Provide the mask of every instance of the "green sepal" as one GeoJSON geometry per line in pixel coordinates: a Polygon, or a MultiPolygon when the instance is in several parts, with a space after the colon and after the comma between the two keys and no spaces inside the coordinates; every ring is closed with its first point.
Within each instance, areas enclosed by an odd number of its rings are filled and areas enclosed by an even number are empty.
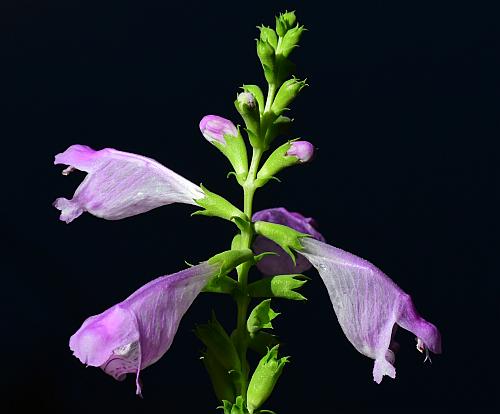
{"type": "Polygon", "coordinates": [[[206,324],[200,325],[195,328],[195,334],[204,344],[207,348],[208,352],[212,353],[214,357],[226,372],[233,371],[241,372],[241,363],[236,348],[228,335],[224,329],[217,320],[214,313],[212,315],[212,319],[206,324]]]}
{"type": "Polygon", "coordinates": [[[259,135],[259,134],[254,133],[253,131],[249,129],[245,129],[245,130],[247,133],[249,140],[250,143],[253,148],[260,148],[264,150],[265,149],[263,145],[263,143],[259,135]]]}
{"type": "Polygon", "coordinates": [[[282,39],[280,51],[284,57],[288,57],[291,53],[295,47],[297,47],[303,32],[307,29],[302,26],[297,25],[289,30],[287,32],[282,39]]]}
{"type": "Polygon", "coordinates": [[[237,287],[238,287],[238,283],[230,277],[224,275],[211,279],[203,289],[202,292],[215,293],[232,294],[237,287]]]}
{"type": "Polygon", "coordinates": [[[306,300],[306,298],[295,290],[300,288],[307,282],[307,278],[300,274],[291,274],[287,275],[277,275],[261,279],[248,285],[248,292],[251,297],[269,297],[282,298],[292,300],[306,300]]]}
{"type": "Polygon", "coordinates": [[[278,352],[279,344],[270,349],[268,352],[260,361],[250,380],[247,393],[247,406],[250,413],[251,414],[265,402],[272,392],[279,378],[286,363],[288,363],[288,357],[283,357],[278,360],[278,352]]]}
{"type": "Polygon", "coordinates": [[[261,63],[263,67],[266,80],[270,83],[272,83],[274,79],[274,72],[276,60],[275,57],[275,51],[271,44],[267,41],[264,41],[260,39],[257,39],[257,54],[261,63]]]}
{"type": "MultiPolygon", "coordinates": [[[[235,107],[242,117],[245,123],[247,133],[251,132],[253,135],[258,137],[260,134],[260,114],[259,110],[258,103],[253,94],[250,94],[254,97],[253,106],[243,102],[245,100],[241,98],[242,94],[240,94],[234,102],[235,107]]],[[[251,139],[250,141],[253,147],[254,145],[251,139]]]]}
{"type": "Polygon", "coordinates": [[[254,256],[252,250],[247,248],[248,249],[229,250],[215,255],[208,260],[209,264],[218,265],[220,266],[219,277],[226,274],[241,264],[248,261],[254,261],[254,256]]]}
{"type": "Polygon", "coordinates": [[[273,328],[271,321],[280,314],[275,312],[270,308],[271,299],[266,299],[256,306],[252,311],[247,321],[247,329],[250,334],[253,334],[262,329],[269,328],[273,328]]]}
{"type": "Polygon", "coordinates": [[[224,198],[223,197],[209,191],[203,185],[199,185],[206,196],[194,201],[200,206],[205,209],[196,211],[191,215],[202,215],[219,217],[231,221],[236,217],[248,221],[248,219],[244,213],[224,198]]]}
{"type": "Polygon", "coordinates": [[[220,406],[216,408],[221,408],[224,410],[224,414],[248,414],[248,411],[245,406],[243,398],[240,396],[238,396],[234,404],[229,401],[225,400],[221,401],[223,402],[223,406],[220,406]]]}
{"type": "Polygon", "coordinates": [[[245,92],[248,92],[253,94],[258,104],[260,113],[263,113],[265,106],[265,100],[264,95],[261,89],[258,85],[243,85],[242,88],[245,92]]]}
{"type": "Polygon", "coordinates": [[[290,140],[284,144],[274,150],[272,154],[270,155],[262,166],[257,175],[257,178],[255,184],[257,187],[261,187],[264,185],[278,173],[282,170],[288,167],[295,165],[299,163],[299,158],[293,155],[291,156],[286,155],[292,144],[294,140],[290,140]]]}
{"type": "Polygon", "coordinates": [[[261,355],[267,354],[268,350],[279,343],[277,336],[265,331],[260,331],[250,336],[248,344],[249,347],[256,352],[261,355]]]}
{"type": "Polygon", "coordinates": [[[271,107],[271,111],[277,116],[281,114],[284,110],[288,108],[289,104],[293,101],[301,90],[307,85],[305,80],[300,80],[294,77],[288,80],[283,83],[279,90],[275,98],[271,107]]]}
{"type": "Polygon", "coordinates": [[[236,394],[236,389],[229,373],[219,362],[212,351],[207,350],[201,358],[204,365],[208,373],[212,383],[212,385],[218,400],[227,400],[234,401],[236,394]]]}
{"type": "Polygon", "coordinates": [[[267,42],[274,48],[272,49],[276,49],[278,44],[278,37],[276,33],[272,28],[265,26],[261,25],[263,26],[257,26],[257,27],[260,31],[260,40],[266,42],[267,42]]]}
{"type": "Polygon", "coordinates": [[[289,127],[293,120],[291,118],[281,115],[274,119],[271,125],[267,129],[265,138],[265,142],[267,146],[279,135],[283,135],[289,132],[290,128],[289,127]]]}
{"type": "Polygon", "coordinates": [[[238,127],[237,137],[226,133],[224,136],[225,143],[214,140],[210,142],[223,153],[230,162],[235,172],[236,178],[241,185],[246,179],[248,172],[248,160],[247,149],[243,138],[238,127]]]}
{"type": "Polygon", "coordinates": [[[263,221],[258,221],[254,223],[254,228],[257,234],[261,235],[273,241],[281,247],[291,258],[295,266],[295,256],[292,249],[299,251],[303,250],[303,246],[300,244],[299,239],[305,237],[310,237],[310,234],[301,233],[287,226],[263,221]]]}
{"type": "Polygon", "coordinates": [[[231,244],[231,250],[238,250],[240,249],[242,237],[240,233],[239,233],[234,236],[232,241],[231,244]]]}
{"type": "Polygon", "coordinates": [[[296,23],[296,18],[295,13],[296,12],[292,11],[290,12],[280,13],[280,15],[276,17],[276,31],[278,35],[278,36],[282,37],[286,35],[287,31],[291,29],[296,23]]]}

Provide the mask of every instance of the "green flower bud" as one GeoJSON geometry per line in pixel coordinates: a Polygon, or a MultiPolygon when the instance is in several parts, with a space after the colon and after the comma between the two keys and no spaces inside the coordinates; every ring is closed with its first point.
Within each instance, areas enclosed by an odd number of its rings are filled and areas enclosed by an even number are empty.
{"type": "Polygon", "coordinates": [[[260,31],[260,40],[268,43],[272,46],[274,50],[277,48],[278,40],[276,33],[272,28],[264,26],[257,27],[260,31]]]}
{"type": "Polygon", "coordinates": [[[295,47],[297,47],[300,40],[301,36],[305,29],[304,26],[296,26],[288,31],[283,38],[281,45],[280,52],[284,57],[288,57],[295,47]]]}
{"type": "Polygon", "coordinates": [[[272,112],[277,115],[280,115],[296,97],[302,88],[306,86],[305,81],[301,81],[296,78],[292,78],[283,83],[278,92],[275,98],[271,108],[272,112]]]}
{"type": "Polygon", "coordinates": [[[265,69],[267,68],[272,71],[274,69],[275,59],[275,51],[271,44],[267,41],[259,40],[257,42],[257,53],[260,60],[262,64],[265,69]]]}
{"type": "Polygon", "coordinates": [[[295,12],[293,11],[291,12],[286,12],[276,17],[276,31],[279,37],[284,37],[288,30],[290,30],[296,23],[296,19],[295,12]]]}
{"type": "Polygon", "coordinates": [[[279,345],[276,345],[262,358],[253,374],[248,387],[247,396],[247,407],[250,413],[251,414],[263,404],[268,398],[272,392],[280,376],[285,365],[288,361],[288,357],[277,359],[279,345]]]}
{"type": "MultiPolygon", "coordinates": [[[[244,120],[247,130],[252,132],[251,138],[255,137],[259,137],[260,123],[260,115],[258,102],[253,94],[249,92],[241,92],[234,103],[236,108],[244,120]]],[[[259,142],[252,142],[255,140],[250,140],[253,147],[259,146],[259,142]]]]}

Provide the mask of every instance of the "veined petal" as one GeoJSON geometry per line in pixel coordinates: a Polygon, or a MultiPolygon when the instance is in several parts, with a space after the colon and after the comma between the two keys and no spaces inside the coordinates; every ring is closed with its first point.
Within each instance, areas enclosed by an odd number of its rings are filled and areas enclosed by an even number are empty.
{"type": "Polygon", "coordinates": [[[92,366],[100,367],[108,374],[119,380],[124,379],[127,373],[136,373],[137,393],[142,392],[138,380],[140,371],[160,359],[170,347],[179,325],[181,319],[196,297],[207,283],[220,269],[220,265],[212,265],[204,262],[200,264],[171,275],[160,277],[143,286],[122,302],[95,316],[88,318],[81,327],[70,339],[70,348],[82,363],[92,366]]]}
{"type": "Polygon", "coordinates": [[[371,263],[350,253],[311,238],[305,238],[300,241],[305,249],[298,252],[305,256],[319,272],[327,288],[335,312],[346,337],[359,352],[375,360],[372,378],[379,384],[385,374],[395,379],[396,372],[393,365],[395,357],[394,352],[396,345],[392,339],[397,325],[414,333],[418,337],[417,349],[422,352],[428,349],[435,353],[441,353],[441,336],[436,327],[422,318],[416,310],[410,296],[403,291],[387,276],[371,263]]]}
{"type": "MultiPolygon", "coordinates": [[[[267,252],[274,252],[278,255],[267,256],[260,260],[257,264],[258,269],[266,275],[271,275],[301,273],[311,268],[311,265],[305,257],[299,256],[296,257],[296,264],[295,266],[288,254],[282,248],[272,241],[262,236],[257,236],[254,242],[253,247],[256,254],[267,252]]],[[[266,209],[255,213],[252,218],[252,221],[264,221],[284,225],[303,233],[309,234],[314,238],[323,241],[326,239],[315,229],[316,224],[314,219],[305,217],[299,213],[295,212],[290,212],[283,207],[266,209]]]]}
{"type": "Polygon", "coordinates": [[[74,168],[89,173],[77,189],[72,199],[58,198],[53,205],[61,211],[60,219],[68,223],[72,221],[85,211],[102,218],[110,220],[116,220],[139,214],[161,206],[177,202],[196,205],[195,200],[204,197],[202,190],[196,185],[152,159],[138,155],[119,151],[109,148],[96,151],[87,146],[81,145],[73,145],[64,152],[56,155],[54,163],[68,165],[62,174],[69,174],[74,168]]]}

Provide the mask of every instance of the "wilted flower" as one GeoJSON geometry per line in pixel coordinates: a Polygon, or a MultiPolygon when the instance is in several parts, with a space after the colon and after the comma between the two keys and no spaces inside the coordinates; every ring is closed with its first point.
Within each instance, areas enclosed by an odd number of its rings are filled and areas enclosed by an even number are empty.
{"type": "Polygon", "coordinates": [[[209,142],[216,141],[225,144],[224,134],[228,134],[232,136],[238,136],[238,131],[235,125],[231,121],[219,116],[215,115],[208,115],[204,116],[200,122],[199,127],[203,135],[209,142]]]}
{"type": "Polygon", "coordinates": [[[64,152],[56,155],[54,164],[64,164],[70,166],[62,172],[65,176],[75,169],[89,173],[77,189],[72,199],[58,198],[53,205],[61,211],[60,219],[68,223],[72,221],[86,211],[98,217],[110,220],[116,220],[139,214],[161,206],[171,204],[176,202],[196,205],[195,200],[205,197],[203,191],[196,185],[152,159],[135,154],[123,152],[108,148],[96,151],[85,145],[72,145],[64,152]]]}
{"type": "Polygon", "coordinates": [[[304,238],[300,240],[304,248],[300,253],[306,257],[318,271],[326,286],[337,317],[345,335],[359,352],[375,360],[373,371],[374,382],[380,383],[385,374],[395,379],[396,371],[393,365],[395,358],[394,350],[397,346],[393,339],[397,325],[417,335],[417,349],[421,352],[441,353],[441,336],[436,327],[422,318],[417,312],[410,296],[403,291],[387,276],[371,263],[350,253],[311,238],[304,238]]]}
{"type": "MultiPolygon", "coordinates": [[[[274,242],[262,236],[257,236],[254,242],[253,248],[256,254],[267,252],[274,252],[279,255],[270,255],[265,257],[256,264],[258,268],[263,274],[270,275],[300,273],[310,269],[311,265],[308,260],[301,256],[296,256],[296,264],[295,267],[291,259],[285,251],[274,242]]],[[[314,238],[325,242],[324,237],[315,229],[316,225],[315,221],[311,218],[307,218],[296,212],[290,212],[284,208],[270,208],[258,212],[253,215],[252,221],[264,221],[277,224],[285,225],[303,233],[309,234],[314,238]]]]}
{"type": "Polygon", "coordinates": [[[291,143],[290,149],[286,153],[287,156],[296,156],[299,160],[299,162],[303,163],[307,162],[311,160],[314,154],[314,146],[310,142],[306,141],[295,141],[291,143]]]}
{"type": "Polygon", "coordinates": [[[182,317],[196,297],[207,283],[220,269],[220,265],[212,265],[205,262],[177,273],[155,279],[139,289],[125,300],[102,313],[87,319],[82,326],[70,339],[70,347],[76,357],[83,363],[90,366],[101,367],[104,371],[118,380],[123,380],[127,373],[136,373],[137,394],[140,394],[139,374],[141,370],[154,363],[164,355],[171,345],[182,317]]]}

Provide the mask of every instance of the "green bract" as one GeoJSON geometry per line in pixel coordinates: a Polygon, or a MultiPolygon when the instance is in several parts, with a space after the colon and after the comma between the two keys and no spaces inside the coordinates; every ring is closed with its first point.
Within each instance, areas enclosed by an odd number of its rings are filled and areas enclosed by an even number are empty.
{"type": "Polygon", "coordinates": [[[301,233],[286,226],[268,222],[258,221],[254,223],[254,227],[257,234],[261,235],[273,241],[281,247],[291,258],[295,265],[295,255],[292,250],[300,251],[304,249],[303,248],[299,241],[302,237],[310,237],[310,235],[303,233],[301,233]]]}
{"type": "Polygon", "coordinates": [[[253,297],[273,297],[294,300],[306,300],[306,298],[295,290],[303,286],[307,281],[306,277],[300,274],[292,274],[290,275],[277,275],[261,279],[248,285],[248,292],[253,297]]]}
{"type": "Polygon", "coordinates": [[[269,157],[259,171],[257,175],[257,180],[256,185],[260,187],[266,184],[270,179],[275,178],[275,174],[276,174],[283,169],[294,165],[298,163],[299,159],[295,156],[290,156],[286,155],[293,141],[289,141],[276,149],[269,157]]]}
{"type": "Polygon", "coordinates": [[[253,334],[262,329],[267,328],[273,328],[271,321],[280,314],[273,311],[270,306],[271,299],[267,299],[263,301],[253,309],[248,319],[247,324],[248,333],[253,334]]]}
{"type": "Polygon", "coordinates": [[[230,221],[236,218],[246,221],[248,221],[248,217],[240,210],[224,198],[207,190],[202,184],[201,187],[205,195],[203,198],[196,200],[197,204],[204,208],[204,210],[199,210],[193,213],[193,215],[202,215],[219,217],[230,221]]]}
{"type": "Polygon", "coordinates": [[[238,127],[238,135],[235,137],[226,133],[224,136],[225,144],[215,140],[211,143],[222,152],[230,162],[234,170],[238,182],[242,185],[248,174],[248,164],[247,149],[238,127]]]}

